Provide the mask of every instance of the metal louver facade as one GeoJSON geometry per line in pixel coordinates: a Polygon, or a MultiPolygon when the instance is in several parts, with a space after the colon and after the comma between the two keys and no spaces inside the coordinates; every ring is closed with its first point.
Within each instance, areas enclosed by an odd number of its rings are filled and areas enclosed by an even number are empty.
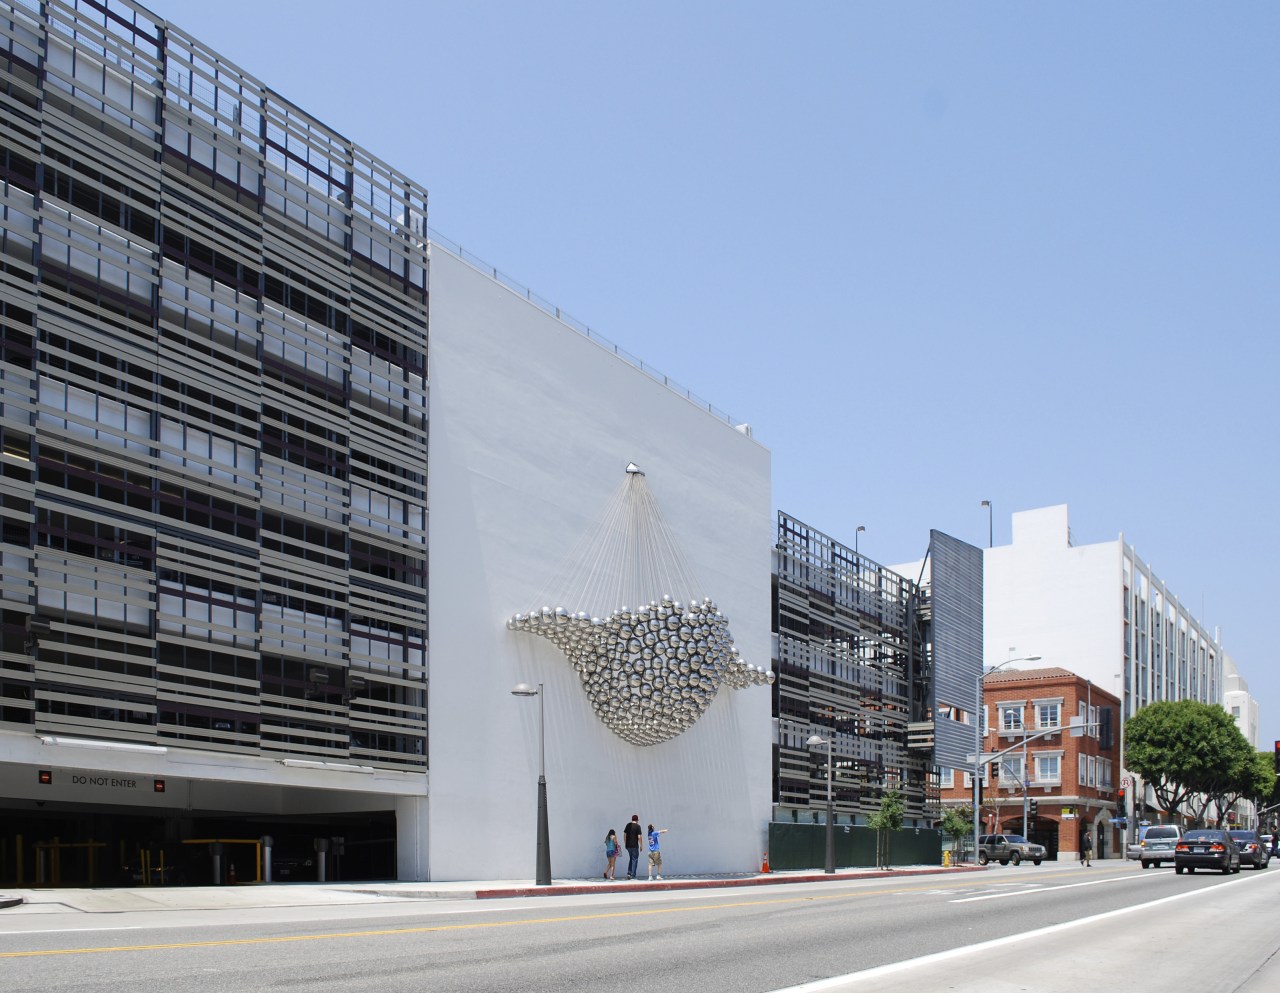
{"type": "Polygon", "coordinates": [[[426,768],[427,263],[425,190],[173,26],[126,0],[0,5],[0,432],[3,442],[3,642],[0,646],[0,729],[417,771],[426,768]]]}
{"type": "Polygon", "coordinates": [[[982,668],[983,634],[983,550],[934,529],[930,534],[932,629],[932,709],[934,716],[934,761],[941,768],[965,768],[973,764],[965,759],[974,751],[974,727],[949,717],[954,710],[976,715],[978,681],[982,668]]]}

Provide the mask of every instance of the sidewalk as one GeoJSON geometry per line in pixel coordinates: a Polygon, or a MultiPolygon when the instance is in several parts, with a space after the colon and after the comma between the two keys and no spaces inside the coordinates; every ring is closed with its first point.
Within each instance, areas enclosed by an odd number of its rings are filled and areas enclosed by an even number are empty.
{"type": "Polygon", "coordinates": [[[439,899],[483,899],[577,895],[603,893],[635,893],[820,882],[986,871],[983,867],[964,865],[955,867],[921,866],[896,867],[884,870],[853,868],[828,874],[818,871],[783,871],[760,874],[676,877],[653,881],[609,881],[601,879],[557,879],[548,886],[535,886],[527,880],[487,881],[248,884],[197,887],[73,888],[12,890],[0,894],[0,914],[73,912],[92,913],[117,913],[142,911],[231,909],[352,904],[439,899]]]}

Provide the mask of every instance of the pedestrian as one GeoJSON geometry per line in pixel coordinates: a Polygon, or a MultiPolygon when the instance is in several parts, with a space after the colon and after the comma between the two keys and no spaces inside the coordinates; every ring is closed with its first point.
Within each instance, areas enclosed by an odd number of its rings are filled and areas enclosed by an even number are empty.
{"type": "Polygon", "coordinates": [[[639,822],[639,814],[634,814],[631,820],[624,828],[624,845],[627,850],[629,859],[627,879],[635,879],[638,873],[640,842],[642,831],[639,822]]]}
{"type": "Polygon", "coordinates": [[[1091,865],[1092,849],[1092,841],[1090,832],[1087,830],[1082,834],[1081,843],[1081,852],[1080,856],[1081,862],[1084,867],[1088,867],[1091,865]]]}
{"type": "Polygon", "coordinates": [[[605,838],[604,844],[607,863],[603,879],[615,879],[615,864],[621,849],[614,829],[610,828],[605,838]]]}
{"type": "Polygon", "coordinates": [[[648,873],[648,879],[652,879],[656,876],[657,881],[662,879],[662,856],[660,848],[660,834],[667,833],[667,829],[656,829],[653,824],[648,824],[648,856],[649,860],[648,873]]]}

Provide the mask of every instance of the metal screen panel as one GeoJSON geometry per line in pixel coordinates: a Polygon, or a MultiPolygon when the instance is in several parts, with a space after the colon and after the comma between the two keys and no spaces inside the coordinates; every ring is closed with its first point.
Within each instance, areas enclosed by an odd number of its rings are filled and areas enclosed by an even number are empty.
{"type": "Polygon", "coordinates": [[[972,714],[977,714],[977,681],[982,670],[983,632],[983,554],[981,549],[936,530],[932,530],[930,540],[932,567],[933,662],[932,702],[935,719],[935,763],[942,768],[966,768],[974,747],[974,728],[946,716],[956,709],[972,714]]]}

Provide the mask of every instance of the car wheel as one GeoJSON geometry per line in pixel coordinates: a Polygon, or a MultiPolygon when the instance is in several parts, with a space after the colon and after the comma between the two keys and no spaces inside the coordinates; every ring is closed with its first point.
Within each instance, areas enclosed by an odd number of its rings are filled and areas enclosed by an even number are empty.
{"type": "Polygon", "coordinates": [[[984,866],[988,864],[989,858],[987,854],[984,852],[979,854],[978,859],[979,864],[984,866]]]}
{"type": "Polygon", "coordinates": [[[1011,854],[1010,860],[1012,865],[1016,867],[1020,864],[1021,860],[1021,855],[1016,852],[1011,854]]]}
{"type": "Polygon", "coordinates": [[[1144,870],[1152,867],[1152,862],[1145,860],[1141,860],[1141,866],[1144,870]]]}
{"type": "Polygon", "coordinates": [[[1175,870],[1176,874],[1184,874],[1184,867],[1180,866],[1175,866],[1175,870]]]}
{"type": "Polygon", "coordinates": [[[1033,863],[1035,866],[1039,866],[1042,862],[1042,860],[1040,859],[1035,859],[1034,858],[1033,863]]]}
{"type": "Polygon", "coordinates": [[[999,861],[1002,866],[1006,866],[1009,864],[1009,860],[1007,859],[1003,859],[999,861]]]}
{"type": "Polygon", "coordinates": [[[1195,867],[1187,867],[1187,872],[1191,874],[1195,874],[1195,867]]]}

